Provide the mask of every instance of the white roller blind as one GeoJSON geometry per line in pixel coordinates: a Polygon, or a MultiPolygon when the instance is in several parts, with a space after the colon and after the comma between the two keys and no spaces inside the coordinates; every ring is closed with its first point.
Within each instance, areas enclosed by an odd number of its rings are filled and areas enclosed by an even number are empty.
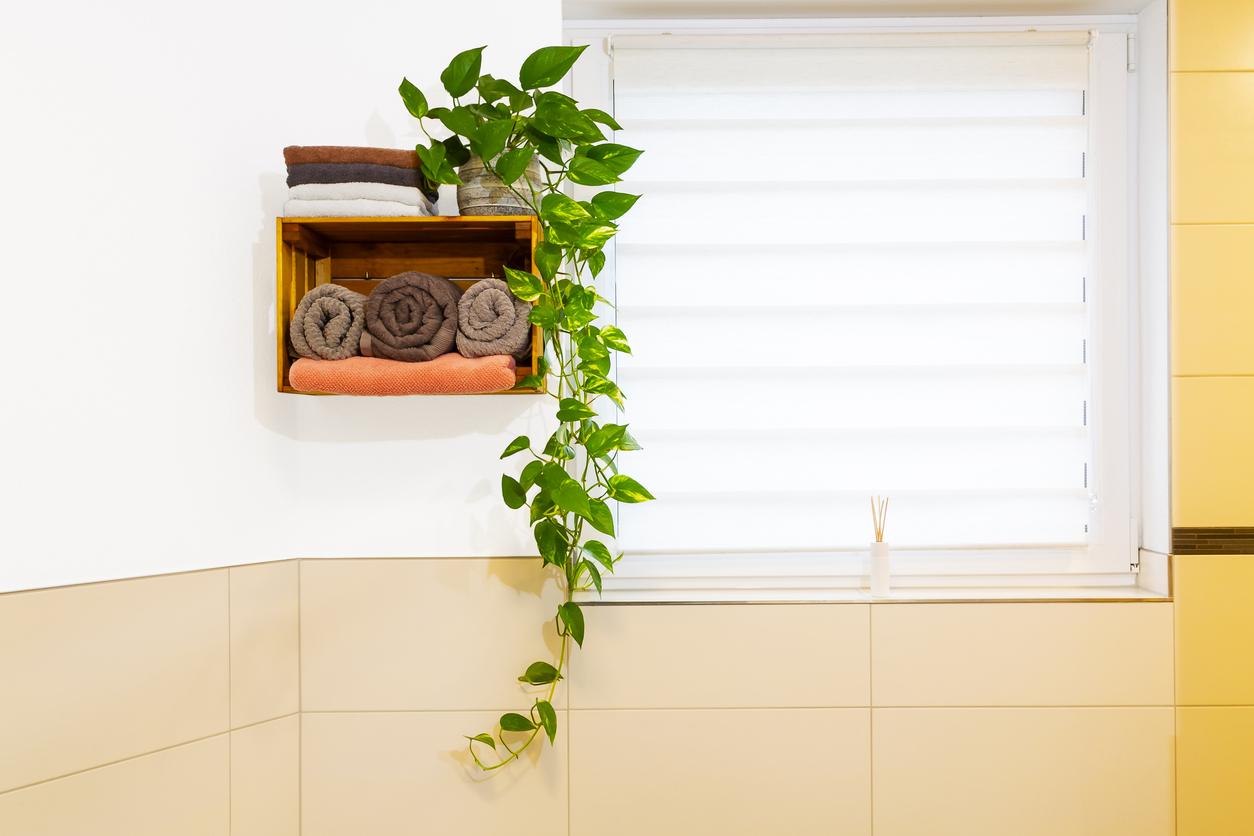
{"type": "Polygon", "coordinates": [[[619,188],[644,195],[617,236],[616,315],[636,351],[617,365],[633,431],[648,452],[633,457],[630,470],[660,501],[620,507],[620,543],[629,553],[827,551],[867,547],[870,494],[891,495],[887,537],[895,548],[1083,548],[1088,537],[1091,386],[1088,361],[1091,293],[1086,187],[1088,32],[936,35],[615,36],[612,43],[616,141],[647,150],[619,188]]]}

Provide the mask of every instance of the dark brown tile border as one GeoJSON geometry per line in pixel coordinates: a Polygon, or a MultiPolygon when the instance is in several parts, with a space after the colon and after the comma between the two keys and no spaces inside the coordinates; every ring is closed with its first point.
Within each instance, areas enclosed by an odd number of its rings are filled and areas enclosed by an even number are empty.
{"type": "Polygon", "coordinates": [[[1254,554],[1254,527],[1173,527],[1173,554],[1181,555],[1198,554],[1254,554]]]}

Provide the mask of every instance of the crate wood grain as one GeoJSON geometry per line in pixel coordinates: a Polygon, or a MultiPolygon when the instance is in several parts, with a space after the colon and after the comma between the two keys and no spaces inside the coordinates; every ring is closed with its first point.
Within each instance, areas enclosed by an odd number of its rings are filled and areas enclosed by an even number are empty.
{"type": "MultiPolygon", "coordinates": [[[[402,218],[278,218],[276,242],[277,391],[294,394],[329,394],[296,390],[290,385],[289,372],[294,358],[289,337],[292,318],[301,298],[312,288],[330,281],[367,296],[383,279],[408,271],[425,272],[449,278],[464,290],[479,280],[491,277],[504,278],[504,267],[536,273],[533,256],[539,237],[539,222],[532,216],[436,217],[402,218]]],[[[530,364],[516,368],[516,382],[535,372],[542,349],[542,331],[533,325],[530,364]]],[[[535,394],[545,389],[516,387],[506,392],[490,394],[535,394]]]]}

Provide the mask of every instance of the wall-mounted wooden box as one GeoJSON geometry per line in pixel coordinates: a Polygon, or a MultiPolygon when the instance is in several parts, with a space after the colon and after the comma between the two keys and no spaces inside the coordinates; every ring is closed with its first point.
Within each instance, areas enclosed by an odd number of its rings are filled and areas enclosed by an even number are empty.
{"type": "MultiPolygon", "coordinates": [[[[539,224],[535,216],[434,217],[402,218],[278,218],[277,223],[277,351],[278,391],[306,395],[291,387],[288,374],[291,363],[289,333],[292,315],[304,294],[317,285],[333,282],[366,296],[384,279],[409,270],[444,276],[464,289],[486,277],[504,278],[503,266],[534,273],[533,253],[539,238],[539,224]]],[[[543,347],[541,329],[533,325],[530,363],[516,368],[516,381],[534,372],[543,347]]],[[[510,393],[537,393],[542,389],[515,387],[510,393]]]]}

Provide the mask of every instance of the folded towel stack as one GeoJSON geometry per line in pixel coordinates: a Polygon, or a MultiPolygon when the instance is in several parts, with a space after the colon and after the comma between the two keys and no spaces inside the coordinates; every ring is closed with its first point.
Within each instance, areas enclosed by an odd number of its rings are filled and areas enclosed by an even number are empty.
{"type": "Polygon", "coordinates": [[[527,315],[532,305],[515,298],[498,278],[479,281],[464,293],[458,285],[441,276],[411,271],[381,281],[367,298],[333,283],[318,286],[303,296],[291,320],[290,338],[297,359],[288,371],[291,384],[296,390],[356,395],[466,394],[502,391],[515,386],[515,357],[526,359],[531,335],[527,315]]]}
{"type": "Polygon", "coordinates": [[[335,146],[291,146],[284,149],[290,194],[283,211],[286,217],[430,216],[435,214],[434,201],[438,199],[438,191],[425,187],[421,168],[414,152],[391,149],[335,146]]]}

